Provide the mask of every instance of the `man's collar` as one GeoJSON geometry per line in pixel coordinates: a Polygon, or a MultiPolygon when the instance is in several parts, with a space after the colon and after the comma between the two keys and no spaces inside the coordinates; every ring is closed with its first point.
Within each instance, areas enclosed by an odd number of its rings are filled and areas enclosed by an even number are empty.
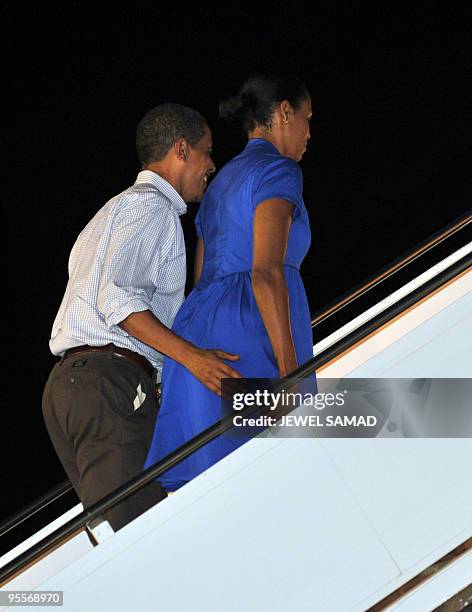
{"type": "Polygon", "coordinates": [[[187,210],[187,206],[184,200],[171,184],[156,173],[150,170],[142,170],[138,175],[135,184],[148,183],[153,185],[167,197],[180,215],[184,214],[187,210]]]}

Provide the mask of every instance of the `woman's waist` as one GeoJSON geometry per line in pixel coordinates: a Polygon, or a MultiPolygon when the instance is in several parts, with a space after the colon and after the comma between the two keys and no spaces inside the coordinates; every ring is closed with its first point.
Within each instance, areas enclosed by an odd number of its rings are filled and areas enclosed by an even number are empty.
{"type": "MultiPolygon", "coordinates": [[[[241,275],[249,275],[252,273],[252,269],[250,268],[248,269],[220,270],[207,274],[203,273],[199,284],[207,282],[207,283],[216,282],[229,277],[241,275]]],[[[299,272],[299,265],[292,263],[284,263],[284,268],[293,269],[299,272]]]]}

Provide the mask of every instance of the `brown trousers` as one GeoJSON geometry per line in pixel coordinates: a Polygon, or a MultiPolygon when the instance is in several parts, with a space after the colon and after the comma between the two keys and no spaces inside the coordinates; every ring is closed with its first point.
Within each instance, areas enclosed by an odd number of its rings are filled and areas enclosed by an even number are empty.
{"type": "MultiPolygon", "coordinates": [[[[90,352],[71,356],[55,365],[49,377],[43,395],[43,416],[55,450],[84,507],[88,507],[141,472],[151,443],[158,409],[158,404],[155,386],[147,374],[131,361],[111,353],[90,352]]],[[[104,516],[116,531],[153,505],[167,497],[159,482],[153,481],[109,510],[104,516]]]]}

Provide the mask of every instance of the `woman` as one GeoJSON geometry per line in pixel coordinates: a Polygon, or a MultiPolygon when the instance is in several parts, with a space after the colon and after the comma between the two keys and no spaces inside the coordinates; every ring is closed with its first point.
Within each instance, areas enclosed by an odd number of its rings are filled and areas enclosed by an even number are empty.
{"type": "MultiPolygon", "coordinates": [[[[283,377],[312,357],[312,336],[309,310],[299,268],[311,241],[308,215],[302,197],[302,175],[297,163],[302,157],[310,137],[311,99],[305,87],[298,79],[253,76],[245,83],[238,96],[220,104],[220,116],[226,119],[239,118],[249,138],[246,148],[223,168],[209,186],[196,219],[198,239],[195,270],[195,287],[177,314],[173,327],[175,332],[194,344],[206,348],[217,346],[241,357],[233,366],[245,377],[270,378],[283,377]]],[[[163,397],[152,444],[144,467],[148,467],[221,418],[220,399],[177,362],[165,358],[163,372],[163,397]]],[[[220,437],[212,441],[163,475],[160,480],[165,490],[174,491],[229,453],[240,443],[220,437]]]]}

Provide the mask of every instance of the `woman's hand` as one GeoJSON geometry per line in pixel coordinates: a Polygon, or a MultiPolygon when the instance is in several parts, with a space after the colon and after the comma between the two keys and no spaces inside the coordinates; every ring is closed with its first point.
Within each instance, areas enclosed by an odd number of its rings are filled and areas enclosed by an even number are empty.
{"type": "Polygon", "coordinates": [[[292,359],[289,359],[285,362],[280,365],[279,366],[279,374],[280,378],[282,378],[290,374],[299,367],[298,366],[297,360],[295,355],[293,355],[292,359]]]}

